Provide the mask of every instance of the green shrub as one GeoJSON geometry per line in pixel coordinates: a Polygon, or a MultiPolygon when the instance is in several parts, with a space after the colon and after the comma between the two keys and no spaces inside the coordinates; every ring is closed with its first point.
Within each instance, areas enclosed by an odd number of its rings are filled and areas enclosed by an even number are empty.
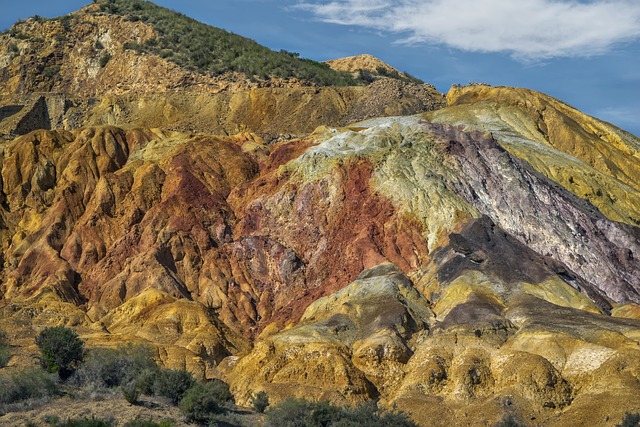
{"type": "Polygon", "coordinates": [[[212,415],[226,412],[225,404],[231,401],[232,397],[228,390],[228,386],[220,380],[213,380],[215,381],[204,383],[199,383],[187,390],[179,404],[179,407],[186,417],[191,421],[199,422],[208,420],[212,415]]]}
{"type": "Polygon", "coordinates": [[[74,372],[84,357],[84,343],[73,330],[65,327],[50,327],[43,329],[36,338],[36,343],[41,351],[41,364],[43,368],[52,373],[57,372],[61,379],[66,379],[74,372]]]}
{"type": "Polygon", "coordinates": [[[69,31],[71,28],[71,19],[72,19],[71,15],[65,15],[58,18],[57,19],[61,24],[63,28],[65,31],[69,31]]]}
{"type": "Polygon", "coordinates": [[[103,68],[107,65],[110,60],[111,60],[112,56],[111,54],[107,53],[100,58],[100,67],[103,68]]]}
{"type": "Polygon", "coordinates": [[[87,352],[86,360],[76,373],[75,378],[78,385],[96,388],[114,388],[134,381],[142,394],[151,394],[153,390],[153,383],[159,369],[153,358],[153,351],[150,347],[141,345],[124,345],[114,349],[93,349],[87,352]]]}
{"type": "Polygon", "coordinates": [[[262,413],[266,410],[266,408],[270,405],[267,393],[263,391],[261,391],[252,396],[251,401],[253,409],[257,412],[262,413]]]}
{"type": "Polygon", "coordinates": [[[209,392],[219,401],[225,403],[234,403],[234,398],[229,388],[228,384],[218,379],[214,379],[205,383],[207,387],[209,392]]]}
{"type": "Polygon", "coordinates": [[[123,427],[173,427],[174,423],[173,421],[168,420],[157,422],[152,420],[142,419],[135,419],[127,422],[123,427]]]}
{"type": "Polygon", "coordinates": [[[133,404],[137,404],[142,393],[141,392],[140,388],[135,380],[133,380],[128,383],[121,385],[120,389],[123,396],[128,403],[133,404]]]}
{"type": "Polygon", "coordinates": [[[142,21],[152,26],[159,36],[142,44],[130,43],[126,45],[127,49],[159,55],[181,66],[206,75],[216,75],[228,72],[243,72],[247,78],[265,78],[272,77],[295,78],[319,85],[351,85],[364,83],[353,78],[350,73],[335,71],[326,64],[300,58],[298,53],[284,51],[276,52],[258,44],[254,41],[202,23],[181,14],[145,1],[135,0],[97,0],[102,12],[120,15],[131,21],[142,21]]]}
{"type": "Polygon", "coordinates": [[[386,412],[379,410],[373,402],[350,408],[345,408],[333,405],[327,402],[312,402],[300,399],[291,398],[270,409],[266,416],[266,427],[295,427],[299,426],[314,427],[413,427],[417,426],[401,412],[386,412]]]}
{"type": "Polygon", "coordinates": [[[424,84],[424,81],[412,75],[406,71],[403,71],[403,74],[407,77],[402,79],[403,80],[412,83],[420,84],[424,84]]]}
{"type": "Polygon", "coordinates": [[[164,369],[159,372],[154,383],[154,393],[159,396],[167,397],[175,404],[179,403],[188,389],[195,385],[196,381],[190,373],[185,370],[174,370],[164,369]]]}
{"type": "Polygon", "coordinates": [[[0,368],[6,367],[11,357],[11,353],[10,352],[6,333],[0,330],[0,368]]]}
{"type": "Polygon", "coordinates": [[[56,418],[56,421],[50,425],[54,427],[111,427],[115,425],[113,420],[97,418],[94,415],[90,418],[84,418],[68,419],[63,422],[59,422],[56,418]]]}
{"type": "Polygon", "coordinates": [[[620,424],[619,424],[615,427],[640,427],[640,413],[636,413],[626,412],[625,415],[620,424]]]}
{"type": "Polygon", "coordinates": [[[320,402],[316,403],[301,399],[289,398],[278,405],[271,408],[266,417],[266,427],[295,427],[299,426],[316,427],[324,427],[328,426],[333,422],[338,421],[340,409],[331,405],[327,402],[320,402]]]}
{"type": "Polygon", "coordinates": [[[147,368],[141,371],[136,378],[136,383],[141,393],[147,395],[153,395],[154,393],[155,382],[159,372],[159,368],[157,366],[152,368],[147,368]]]}
{"type": "Polygon", "coordinates": [[[223,414],[215,414],[210,417],[207,423],[207,427],[239,427],[254,426],[254,424],[247,424],[245,420],[237,413],[228,412],[223,414]]]}
{"type": "Polygon", "coordinates": [[[57,383],[50,375],[40,369],[30,369],[17,371],[0,372],[0,404],[9,404],[28,399],[48,397],[54,396],[57,392],[57,383]]]}
{"type": "Polygon", "coordinates": [[[96,42],[94,44],[95,49],[100,50],[104,48],[104,46],[100,40],[96,40],[96,42]]]}
{"type": "Polygon", "coordinates": [[[47,77],[53,77],[59,74],[60,68],[59,66],[48,66],[43,69],[42,74],[47,77]]]}
{"type": "Polygon", "coordinates": [[[58,416],[54,415],[46,415],[44,418],[45,423],[53,426],[57,425],[60,423],[60,419],[58,416]]]}

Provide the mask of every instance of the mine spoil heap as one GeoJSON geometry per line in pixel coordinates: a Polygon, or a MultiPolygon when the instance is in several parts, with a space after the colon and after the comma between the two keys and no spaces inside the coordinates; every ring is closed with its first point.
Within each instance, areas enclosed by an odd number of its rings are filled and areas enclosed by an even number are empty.
{"type": "MultiPolygon", "coordinates": [[[[543,94],[529,90],[478,84],[453,88],[445,95],[367,54],[313,66],[348,85],[334,85],[307,78],[242,70],[204,71],[179,64],[177,53],[153,50],[164,40],[152,18],[127,18],[122,9],[130,1],[97,2],[69,16],[51,20],[31,17],[0,36],[0,141],[2,146],[0,209],[0,317],[15,351],[10,366],[30,366],[37,351],[33,339],[44,326],[63,325],[75,329],[90,347],[113,347],[125,342],[150,344],[161,364],[228,382],[238,404],[248,405],[256,391],[266,391],[273,404],[293,396],[351,404],[371,400],[406,411],[420,426],[492,425],[508,414],[541,426],[611,426],[640,405],[640,157],[640,139],[543,94]]],[[[298,60],[295,54],[282,53],[281,62],[298,60]]]]}

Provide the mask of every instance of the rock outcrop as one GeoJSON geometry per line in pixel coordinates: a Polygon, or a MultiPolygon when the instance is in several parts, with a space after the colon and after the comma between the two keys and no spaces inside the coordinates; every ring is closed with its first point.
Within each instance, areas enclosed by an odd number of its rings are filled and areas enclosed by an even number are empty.
{"type": "Polygon", "coordinates": [[[368,86],[322,87],[293,79],[246,79],[238,73],[216,76],[194,72],[139,47],[158,37],[155,27],[141,20],[112,15],[93,4],[64,19],[28,19],[0,37],[0,261],[0,317],[15,351],[11,366],[31,365],[36,333],[47,325],[74,327],[90,346],[112,346],[122,342],[150,343],[164,365],[226,380],[239,403],[248,403],[253,393],[264,389],[274,404],[290,395],[352,403],[373,399],[408,412],[421,425],[489,425],[510,414],[537,426],[614,425],[626,411],[640,407],[640,139],[554,99],[529,90],[479,85],[452,88],[446,99],[429,84],[419,84],[369,55],[329,62],[335,69],[371,76],[368,86]]]}
{"type": "Polygon", "coordinates": [[[92,4],[62,19],[45,20],[35,17],[17,24],[8,32],[0,35],[0,129],[0,138],[7,139],[39,129],[75,129],[94,125],[137,126],[232,135],[244,131],[256,132],[269,140],[306,135],[320,125],[339,126],[372,117],[412,114],[442,107],[446,98],[430,85],[384,77],[368,85],[344,87],[312,85],[298,79],[273,78],[253,80],[238,72],[229,72],[216,76],[186,69],[159,55],[135,51],[134,47],[151,43],[159,37],[157,30],[149,23],[103,12],[99,4],[92,4]]]}
{"type": "MultiPolygon", "coordinates": [[[[605,426],[638,403],[640,346],[639,229],[632,220],[619,221],[626,205],[611,202],[609,211],[582,197],[580,192],[596,193],[600,181],[557,179],[566,170],[574,177],[609,176],[610,194],[620,200],[636,197],[633,183],[622,182],[632,169],[638,139],[534,92],[473,86],[447,108],[424,115],[367,120],[343,129],[319,128],[307,137],[268,144],[252,133],[216,137],[142,128],[93,127],[72,131],[37,131],[17,138],[5,147],[2,162],[2,316],[15,344],[27,355],[34,349],[28,338],[44,325],[63,324],[76,328],[91,345],[112,345],[123,340],[153,343],[164,364],[227,380],[240,403],[246,403],[253,393],[265,389],[274,402],[292,394],[349,403],[372,399],[407,410],[419,423],[483,425],[510,413],[546,425],[573,425],[576,421],[605,426]],[[567,127],[593,130],[567,149],[539,123],[537,133],[526,133],[525,117],[535,116],[536,105],[545,105],[545,117],[574,117],[567,127]],[[528,103],[500,101],[500,119],[489,119],[492,95],[516,100],[525,95],[528,103]],[[578,144],[589,144],[612,154],[608,173],[592,150],[583,150],[578,144]],[[555,160],[557,176],[546,168],[538,153],[555,160]]],[[[554,122],[555,133],[570,132],[554,122]]],[[[28,363],[18,354],[12,364],[28,363]]]]}
{"type": "Polygon", "coordinates": [[[358,73],[360,70],[380,75],[381,72],[385,74],[398,73],[400,76],[400,72],[388,64],[373,56],[368,54],[360,55],[325,61],[332,68],[339,71],[344,71],[352,73],[358,73]]]}

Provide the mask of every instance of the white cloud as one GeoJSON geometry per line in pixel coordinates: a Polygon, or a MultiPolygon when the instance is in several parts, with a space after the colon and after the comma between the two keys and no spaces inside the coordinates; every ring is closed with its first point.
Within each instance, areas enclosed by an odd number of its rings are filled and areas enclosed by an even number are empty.
{"type": "Polygon", "coordinates": [[[604,53],[617,43],[640,38],[640,0],[597,0],[593,1],[563,0],[343,0],[339,1],[299,3],[296,7],[311,12],[322,21],[339,24],[359,26],[401,34],[402,41],[413,43],[443,44],[462,50],[484,52],[507,52],[518,58],[527,60],[566,56],[590,56],[604,53]]]}

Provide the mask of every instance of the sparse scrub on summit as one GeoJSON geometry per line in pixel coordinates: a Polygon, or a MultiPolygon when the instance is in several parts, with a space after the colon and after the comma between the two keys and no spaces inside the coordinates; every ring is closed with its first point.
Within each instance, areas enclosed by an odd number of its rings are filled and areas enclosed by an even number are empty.
{"type": "Polygon", "coordinates": [[[332,70],[327,64],[300,58],[298,53],[285,51],[275,52],[249,39],[199,22],[184,15],[142,0],[98,0],[101,11],[122,16],[131,21],[141,21],[152,26],[159,36],[142,44],[131,42],[126,47],[140,53],[146,52],[156,54],[187,69],[203,74],[215,76],[230,72],[244,73],[249,79],[268,79],[272,78],[295,79],[323,86],[342,86],[364,84],[364,80],[354,78],[348,73],[332,70]]]}

